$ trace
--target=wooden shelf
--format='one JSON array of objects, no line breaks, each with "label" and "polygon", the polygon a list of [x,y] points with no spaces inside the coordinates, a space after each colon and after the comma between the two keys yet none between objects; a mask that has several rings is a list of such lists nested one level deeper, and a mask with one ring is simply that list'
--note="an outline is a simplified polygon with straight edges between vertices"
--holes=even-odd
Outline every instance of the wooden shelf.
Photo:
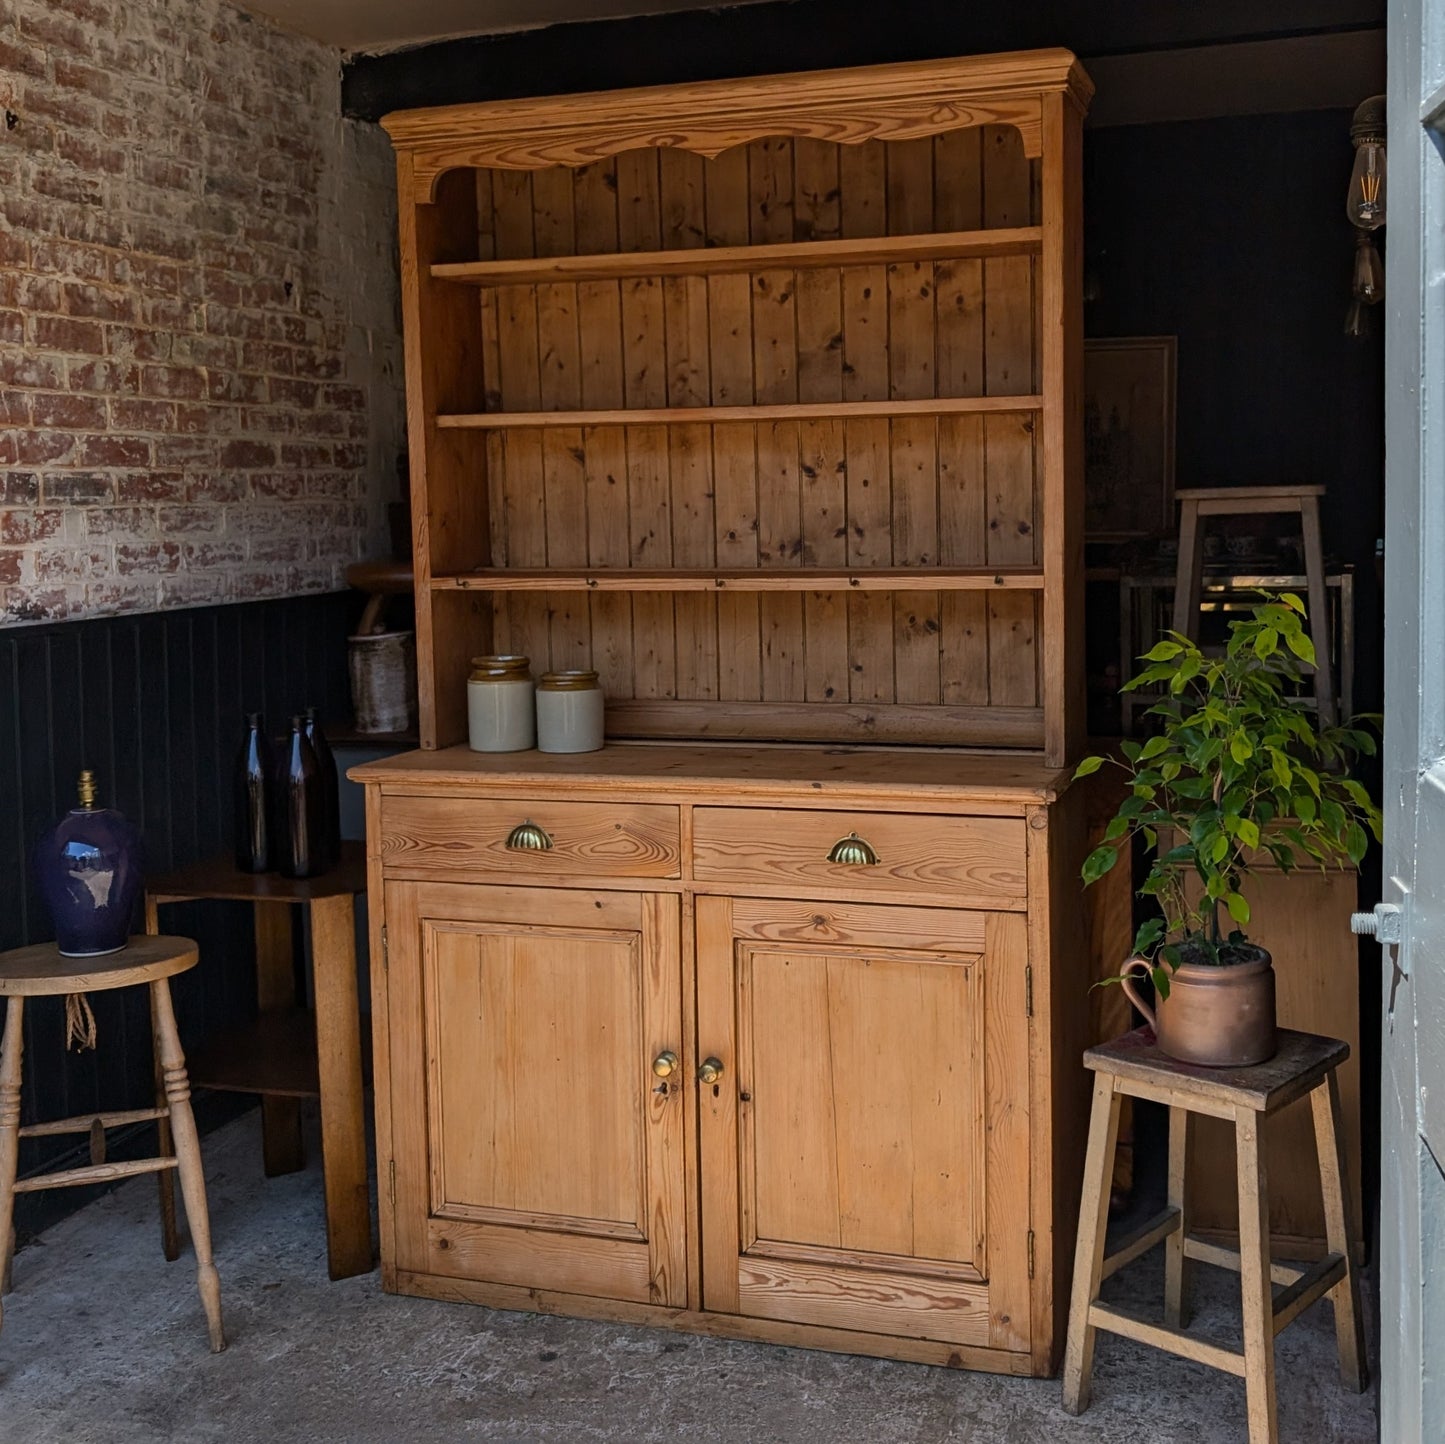
[{"label": "wooden shelf", "polygon": [[617,567],[610,569],[488,569],[433,577],[430,584],[433,590],[665,592],[762,592],[879,591],[1042,590],[1044,584],[1042,568],[970,569],[919,568],[850,570],[802,568],[788,569],[678,569],[648,570]]},{"label": "wooden shelf", "polygon": [[[223,1031],[195,1049],[188,1059],[188,1072],[192,1085],[216,1091],[254,1093],[266,1097],[320,1097],[315,1015],[304,1007],[289,1007],[262,1012],[248,1024]],[[369,1083],[372,1075],[370,1031],[363,1016],[361,1035],[362,1082]]]},{"label": "wooden shelf", "polygon": [[1042,230],[1039,226],[849,239],[564,256],[432,264],[432,277],[481,286],[616,279],[641,276],[716,275],[784,268],[799,269],[868,264],[895,264],[960,258],[1036,254],[1042,249]]},{"label": "wooden shelf", "polygon": [[687,424],[781,420],[881,418],[976,413],[1005,413],[1041,410],[1042,398],[1036,394],[1011,396],[951,397],[899,400],[694,407],[642,408],[584,411],[500,412],[437,414],[436,425],[443,429],[497,429],[531,427],[589,427],[615,425]]},{"label": "wooden shelf", "polygon": [[220,1091],[240,1091],[268,1096],[319,1097],[319,1078],[314,1017],[301,1007],[261,1013],[252,1023],[225,1031],[193,1051],[189,1060],[189,1075],[193,1085]]}]

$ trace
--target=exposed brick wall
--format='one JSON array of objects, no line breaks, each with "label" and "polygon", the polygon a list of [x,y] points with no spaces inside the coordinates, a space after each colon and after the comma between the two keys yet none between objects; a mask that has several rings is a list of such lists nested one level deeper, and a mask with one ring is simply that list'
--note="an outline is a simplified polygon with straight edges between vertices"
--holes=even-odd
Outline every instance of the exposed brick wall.
[{"label": "exposed brick wall", "polygon": [[394,174],[390,149],[378,127],[340,119],[338,53],[255,20],[220,0],[0,0],[0,458],[0,622],[131,611],[333,589],[346,563],[380,547],[402,439],[401,359],[396,278]]}]

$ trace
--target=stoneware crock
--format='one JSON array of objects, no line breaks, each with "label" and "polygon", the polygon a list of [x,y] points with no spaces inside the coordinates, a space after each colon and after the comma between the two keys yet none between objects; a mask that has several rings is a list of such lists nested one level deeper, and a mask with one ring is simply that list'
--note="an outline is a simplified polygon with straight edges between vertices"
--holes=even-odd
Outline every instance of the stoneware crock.
[{"label": "stoneware crock", "polygon": [[1125,993],[1154,1030],[1160,1050],[1179,1061],[1214,1067],[1244,1066],[1266,1061],[1277,1051],[1275,981],[1271,960],[1266,953],[1260,960],[1219,966],[1183,963],[1171,974],[1168,998],[1157,998],[1153,1008],[1141,997],[1132,980],[1150,975],[1150,965],[1144,958],[1131,958],[1120,972]]}]

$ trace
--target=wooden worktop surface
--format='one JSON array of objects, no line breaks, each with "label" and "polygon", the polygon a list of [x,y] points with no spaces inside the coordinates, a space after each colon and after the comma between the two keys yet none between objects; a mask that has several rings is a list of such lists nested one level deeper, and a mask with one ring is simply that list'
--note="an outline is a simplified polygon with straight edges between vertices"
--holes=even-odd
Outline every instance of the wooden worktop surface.
[{"label": "wooden worktop surface", "polygon": [[403,789],[499,784],[573,796],[612,791],[635,793],[662,790],[672,795],[735,793],[739,800],[770,795],[877,796],[905,794],[917,803],[928,797],[1023,804],[1052,801],[1066,786],[1071,772],[1045,767],[1036,756],[914,749],[618,743],[584,754],[478,753],[464,747],[412,752],[359,765],[347,773],[355,781]]}]

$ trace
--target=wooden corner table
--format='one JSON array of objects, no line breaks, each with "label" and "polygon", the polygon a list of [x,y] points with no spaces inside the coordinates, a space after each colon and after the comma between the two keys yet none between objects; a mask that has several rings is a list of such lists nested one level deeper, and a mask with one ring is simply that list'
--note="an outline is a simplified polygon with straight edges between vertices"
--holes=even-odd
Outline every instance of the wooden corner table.
[{"label": "wooden corner table", "polygon": [[[364,845],[346,841],[339,863],[323,876],[297,880],[238,871],[229,858],[214,859],[149,880],[146,898],[147,932],[159,932],[158,907],[182,901],[229,900],[253,903],[259,1013],[254,1023],[228,1031],[192,1054],[190,1073],[193,1084],[219,1090],[257,1093],[262,1097],[264,1162],[267,1177],[295,1171],[304,1165],[298,1100],[307,1096],[319,1098],[330,1278],[339,1279],[367,1272],[373,1267],[364,1108],[362,1047],[355,947],[354,898],[366,888]],[[294,903],[309,910],[314,971],[315,1014],[297,1005],[293,963],[291,910]],[[168,1174],[161,1174],[162,1222],[167,1258],[176,1257],[174,1197]]]}]

